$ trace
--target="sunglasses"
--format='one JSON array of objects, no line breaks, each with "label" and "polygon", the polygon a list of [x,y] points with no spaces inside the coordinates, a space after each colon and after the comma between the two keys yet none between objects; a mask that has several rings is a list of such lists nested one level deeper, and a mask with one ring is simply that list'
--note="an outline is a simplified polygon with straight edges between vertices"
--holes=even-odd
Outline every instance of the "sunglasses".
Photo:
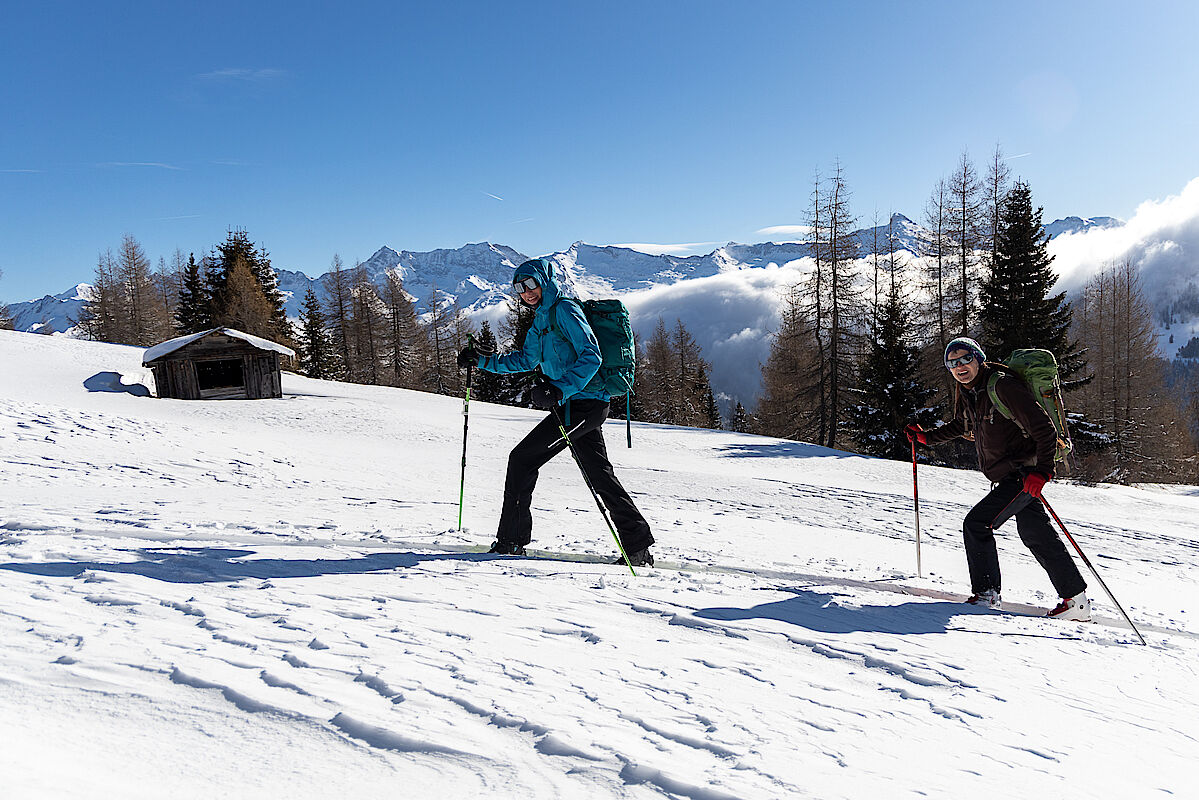
[{"label": "sunglasses", "polygon": [[945,364],[946,368],[951,370],[957,367],[965,365],[973,362],[975,357],[973,353],[968,352],[964,355],[954,359],[946,359]]},{"label": "sunglasses", "polygon": [[514,281],[514,285],[517,289],[519,293],[525,293],[539,288],[539,284],[535,278],[531,277],[527,277],[522,279]]}]

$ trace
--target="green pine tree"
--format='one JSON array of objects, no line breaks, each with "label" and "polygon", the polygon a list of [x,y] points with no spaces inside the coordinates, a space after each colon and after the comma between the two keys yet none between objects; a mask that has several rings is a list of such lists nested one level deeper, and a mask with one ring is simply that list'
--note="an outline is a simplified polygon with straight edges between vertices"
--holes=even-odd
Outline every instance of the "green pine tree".
[{"label": "green pine tree", "polygon": [[[533,324],[535,309],[525,306],[515,294],[509,298],[509,310],[506,318],[501,324],[501,332],[505,334],[508,342],[505,351],[513,351],[521,349],[528,332]],[[528,392],[532,387],[535,377],[535,373],[515,373],[501,376],[502,387],[498,401],[508,406],[529,407]]]},{"label": "green pine tree", "polygon": [[[503,376],[480,369],[474,369],[472,396],[480,401],[498,403],[504,400],[505,381]],[[484,321],[481,326],[479,334],[475,339],[476,348],[482,353],[494,353],[497,349],[497,341],[488,321]]]},{"label": "green pine tree", "polygon": [[208,278],[208,287],[212,300],[212,316],[215,324],[222,324],[223,318],[227,317],[228,307],[240,301],[228,292],[228,279],[230,272],[239,261],[245,264],[266,301],[265,316],[261,321],[255,319],[251,326],[255,328],[258,335],[286,344],[291,341],[294,334],[287,318],[282,293],[278,290],[277,277],[266,251],[254,245],[243,228],[228,231],[226,240],[217,246],[216,251],[210,256],[211,262]]},{"label": "green pine tree", "polygon": [[737,401],[730,421],[729,429],[734,432],[743,433],[751,432],[752,428],[752,419],[740,401]]},{"label": "green pine tree", "polygon": [[723,418],[718,407],[705,365],[701,362],[696,382],[696,387],[701,396],[701,405],[697,427],[709,429],[721,429],[723,425]]},{"label": "green pine tree", "polygon": [[1042,208],[1033,208],[1028,182],[1017,181],[1004,200],[999,219],[993,268],[981,287],[981,319],[984,345],[995,360],[1007,359],[1015,349],[1042,348],[1053,352],[1061,363],[1064,375],[1077,374],[1084,366],[1077,346],[1070,343],[1071,310],[1064,293],[1050,294],[1057,279],[1047,247],[1049,239],[1042,226]]},{"label": "green pine tree", "polygon": [[183,335],[204,331],[213,327],[212,320],[211,297],[200,266],[196,261],[193,254],[189,254],[188,261],[184,268],[180,293],[175,315],[175,329],[178,334]]},{"label": "green pine tree", "polygon": [[911,458],[911,447],[903,433],[903,427],[910,422],[916,422],[930,429],[939,417],[939,410],[929,406],[934,392],[919,381],[919,348],[908,341],[904,333],[913,328],[897,284],[893,282],[885,303],[880,311],[868,355],[860,370],[860,388],[855,392],[857,399],[848,412],[851,429],[861,451],[879,457],[904,460]]},{"label": "green pine tree", "polygon": [[336,379],[339,373],[332,342],[328,329],[328,323],[319,300],[310,286],[304,297],[300,320],[300,332],[298,344],[301,372],[309,377],[327,380]]}]

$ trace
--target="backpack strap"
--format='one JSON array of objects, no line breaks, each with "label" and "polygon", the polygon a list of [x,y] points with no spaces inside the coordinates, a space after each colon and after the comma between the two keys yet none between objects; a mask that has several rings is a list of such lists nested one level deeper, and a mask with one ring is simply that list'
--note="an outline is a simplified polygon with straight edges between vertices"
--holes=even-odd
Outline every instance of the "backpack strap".
[{"label": "backpack strap", "polygon": [[1015,373],[1001,363],[992,365],[993,372],[987,383],[987,391],[993,406],[1002,416],[1014,422],[1026,438],[1032,438],[1023,424],[1013,416],[1008,406],[1000,400],[996,388],[999,380],[1006,375]]},{"label": "backpack strap", "polygon": [[550,307],[548,314],[549,315],[550,329],[564,339],[565,337],[557,323],[557,308],[559,304],[564,301],[578,303],[582,307],[581,302],[574,298],[566,296],[560,296]]},{"label": "backpack strap", "polygon": [[1013,416],[1007,405],[1000,400],[997,391],[997,383],[1007,373],[993,368],[993,371],[987,382],[987,391],[993,406],[1003,416],[1007,419],[1015,421]]}]

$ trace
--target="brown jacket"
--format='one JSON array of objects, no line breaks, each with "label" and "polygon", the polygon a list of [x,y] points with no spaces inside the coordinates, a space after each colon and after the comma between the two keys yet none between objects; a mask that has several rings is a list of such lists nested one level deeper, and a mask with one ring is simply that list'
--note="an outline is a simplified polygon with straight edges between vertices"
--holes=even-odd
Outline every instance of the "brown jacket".
[{"label": "brown jacket", "polygon": [[981,365],[979,374],[970,386],[960,386],[953,420],[926,433],[928,444],[938,444],[960,436],[974,439],[981,471],[990,481],[997,482],[1023,467],[1053,477],[1057,434],[1050,417],[1038,403],[1027,383],[1017,375],[1003,374],[995,385],[996,393],[1016,419],[1010,421],[995,408],[987,391],[987,383],[995,368],[989,361]]}]

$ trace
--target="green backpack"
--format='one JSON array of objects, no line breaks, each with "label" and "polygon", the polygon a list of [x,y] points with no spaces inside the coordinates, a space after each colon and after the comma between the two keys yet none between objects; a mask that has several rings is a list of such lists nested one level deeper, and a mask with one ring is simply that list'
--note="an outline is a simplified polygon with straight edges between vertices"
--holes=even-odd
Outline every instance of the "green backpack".
[{"label": "green backpack", "polygon": [[[603,390],[613,397],[627,396],[631,394],[634,380],[636,351],[629,313],[623,303],[618,299],[580,301],[575,298],[561,298],[579,304],[598,342],[601,353],[602,362],[598,373],[603,383]],[[551,310],[551,326],[559,333],[556,322],[557,303]]]},{"label": "green backpack", "polygon": [[1067,459],[1073,447],[1069,434],[1061,392],[1058,363],[1052,353],[1043,349],[1018,349],[1007,360],[998,364],[1000,368],[994,371],[987,383],[987,390],[994,408],[1004,416],[1020,425],[1019,421],[1015,420],[1010,410],[999,398],[996,391],[996,384],[1003,374],[1015,374],[1021,377],[1030,387],[1038,403],[1046,412],[1052,421],[1057,434],[1057,440],[1054,461],[1068,467]]}]

